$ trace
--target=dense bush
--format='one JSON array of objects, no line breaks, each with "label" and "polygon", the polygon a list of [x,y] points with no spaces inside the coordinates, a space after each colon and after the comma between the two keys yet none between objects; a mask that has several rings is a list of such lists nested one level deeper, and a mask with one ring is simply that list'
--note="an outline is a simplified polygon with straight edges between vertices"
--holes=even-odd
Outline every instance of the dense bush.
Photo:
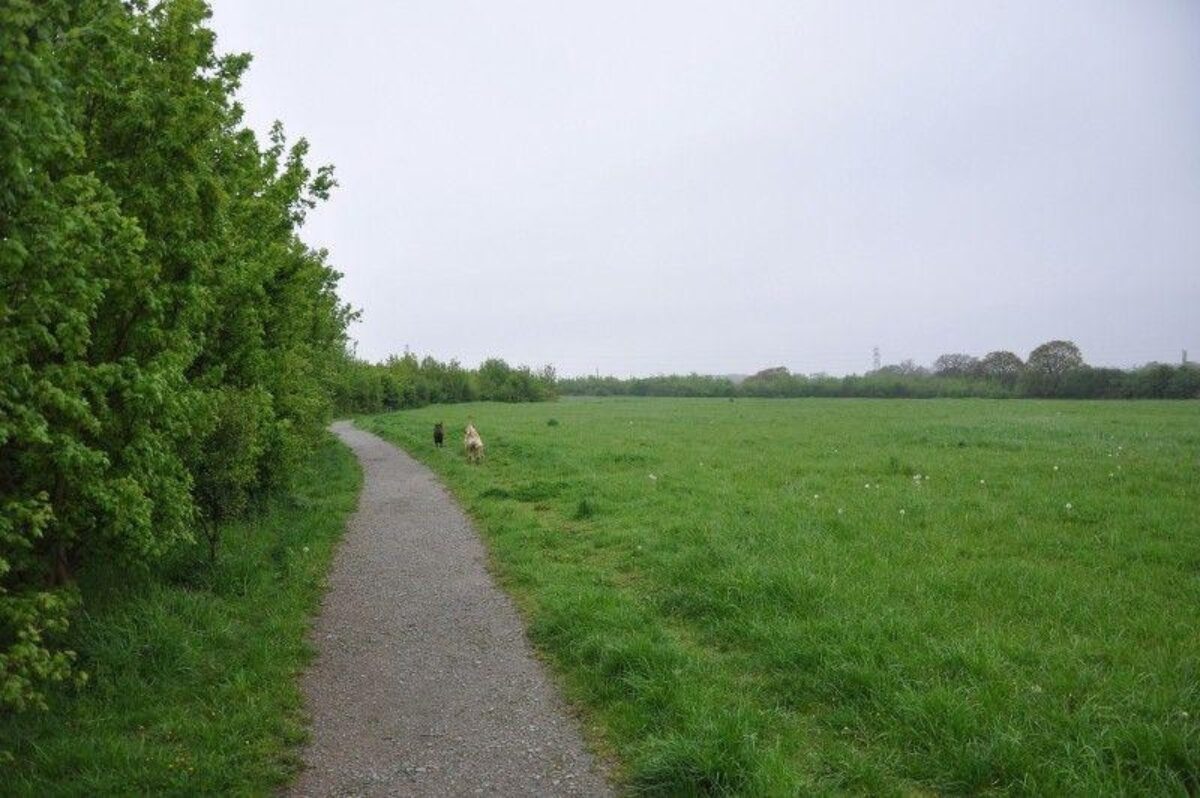
[{"label": "dense bush", "polygon": [[333,185],[329,170],[309,171],[303,139],[289,148],[278,126],[264,149],[244,124],[233,96],[249,56],[217,56],[203,0],[122,3],[118,0],[8,0],[0,6],[0,451],[0,706],[38,705],[45,682],[69,676],[72,657],[52,640],[68,620],[74,570],[95,557],[115,558],[131,569],[150,569],[163,556],[286,479],[290,468],[321,434],[331,410],[329,376],[343,352],[349,312],[334,293],[339,275],[295,236],[307,210]]},{"label": "dense bush", "polygon": [[453,403],[477,401],[527,402],[553,399],[557,395],[555,370],[549,365],[536,373],[526,366],[513,368],[501,359],[488,359],[476,370],[466,370],[454,359],[446,365],[429,356],[419,360],[412,354],[392,358],[379,365],[351,358],[346,358],[338,370],[335,391],[337,410],[346,413],[372,413],[419,407],[435,403]]}]

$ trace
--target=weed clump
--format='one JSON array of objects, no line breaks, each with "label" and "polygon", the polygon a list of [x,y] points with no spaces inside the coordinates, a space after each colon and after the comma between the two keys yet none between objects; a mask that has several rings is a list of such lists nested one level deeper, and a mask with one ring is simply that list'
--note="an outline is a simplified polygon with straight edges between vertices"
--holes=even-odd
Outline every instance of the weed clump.
[{"label": "weed clump", "polygon": [[486,489],[479,494],[480,498],[487,499],[507,499],[512,498],[512,494],[504,488],[492,487],[487,489]]}]

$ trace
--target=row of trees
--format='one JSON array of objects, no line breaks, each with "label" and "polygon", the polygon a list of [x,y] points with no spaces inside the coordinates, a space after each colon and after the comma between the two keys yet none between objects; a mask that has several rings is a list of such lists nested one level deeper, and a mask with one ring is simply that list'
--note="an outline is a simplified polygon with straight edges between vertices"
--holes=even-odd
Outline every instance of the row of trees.
[{"label": "row of trees", "polygon": [[418,407],[434,403],[452,403],[478,401],[526,402],[547,400],[556,397],[556,376],[553,367],[547,366],[536,372],[525,366],[513,367],[501,359],[487,359],[475,370],[464,369],[455,359],[446,364],[428,356],[420,360],[413,353],[399,357],[393,356],[383,363],[375,364],[348,358],[339,370],[335,388],[336,405],[341,413],[370,413]]},{"label": "row of trees", "polygon": [[1133,370],[1089,367],[1074,342],[1057,340],[1037,346],[1025,361],[1010,351],[994,351],[981,358],[963,354],[942,354],[929,369],[908,360],[863,374],[839,378],[820,375],[808,376],[793,374],[783,367],[768,368],[740,382],[727,378],[693,374],[642,378],[584,377],[559,380],[559,392],[565,395],[693,396],[698,397],[846,397],[915,398],[956,397],[1137,398],[1200,398],[1200,368],[1193,364],[1152,364]]},{"label": "row of trees", "polygon": [[335,294],[339,274],[295,235],[307,212],[334,185],[329,169],[310,170],[303,139],[289,146],[277,125],[264,147],[246,127],[234,98],[248,55],[217,56],[203,0],[5,0],[0,12],[0,708],[38,705],[47,682],[72,676],[72,654],[56,642],[79,599],[73,574],[92,561],[111,561],[130,571],[151,571],[165,556],[205,541],[215,556],[219,524],[283,482],[327,424],[337,364],[344,358],[348,309]]}]

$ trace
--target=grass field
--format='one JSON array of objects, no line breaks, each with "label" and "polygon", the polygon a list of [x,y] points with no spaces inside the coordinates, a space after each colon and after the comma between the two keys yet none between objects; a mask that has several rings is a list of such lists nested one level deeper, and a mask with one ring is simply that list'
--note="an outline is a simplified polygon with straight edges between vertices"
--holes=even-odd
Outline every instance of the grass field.
[{"label": "grass field", "polygon": [[[616,758],[629,788],[645,792],[785,795],[799,792],[1195,795],[1200,785],[1200,403],[816,400],[633,400],[563,400],[554,404],[441,406],[359,420],[434,466],[478,520],[487,535],[495,569],[529,619],[532,637],[585,713],[594,740]],[[465,466],[456,433],[473,416],[488,446],[485,466]],[[446,421],[454,445],[436,451],[429,436],[434,420]]]},{"label": "grass field", "polygon": [[291,493],[272,503],[259,518],[225,528],[217,567],[209,568],[203,548],[171,565],[166,575],[139,577],[110,568],[80,574],[88,612],[74,621],[70,639],[91,679],[84,688],[52,694],[49,711],[0,718],[0,795],[56,796],[269,794],[297,769],[296,744],[305,736],[297,675],[308,658],[303,636],[320,594],[334,546],[355,503],[360,477],[352,453],[332,440],[322,447]]}]

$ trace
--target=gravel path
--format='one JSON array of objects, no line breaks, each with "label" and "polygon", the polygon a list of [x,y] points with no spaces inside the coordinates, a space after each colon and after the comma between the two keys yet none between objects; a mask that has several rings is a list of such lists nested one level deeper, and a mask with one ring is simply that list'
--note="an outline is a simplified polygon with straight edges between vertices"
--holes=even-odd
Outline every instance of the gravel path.
[{"label": "gravel path", "polygon": [[578,730],[531,651],[515,609],[486,573],[484,548],[467,518],[429,470],[389,443],[341,421],[332,429],[354,450],[364,469],[364,489],[332,567],[328,590],[312,635],[318,654],[302,683],[313,721],[312,738],[303,755],[307,766],[289,793],[302,796],[351,795],[611,795],[611,791],[584,747]]}]

